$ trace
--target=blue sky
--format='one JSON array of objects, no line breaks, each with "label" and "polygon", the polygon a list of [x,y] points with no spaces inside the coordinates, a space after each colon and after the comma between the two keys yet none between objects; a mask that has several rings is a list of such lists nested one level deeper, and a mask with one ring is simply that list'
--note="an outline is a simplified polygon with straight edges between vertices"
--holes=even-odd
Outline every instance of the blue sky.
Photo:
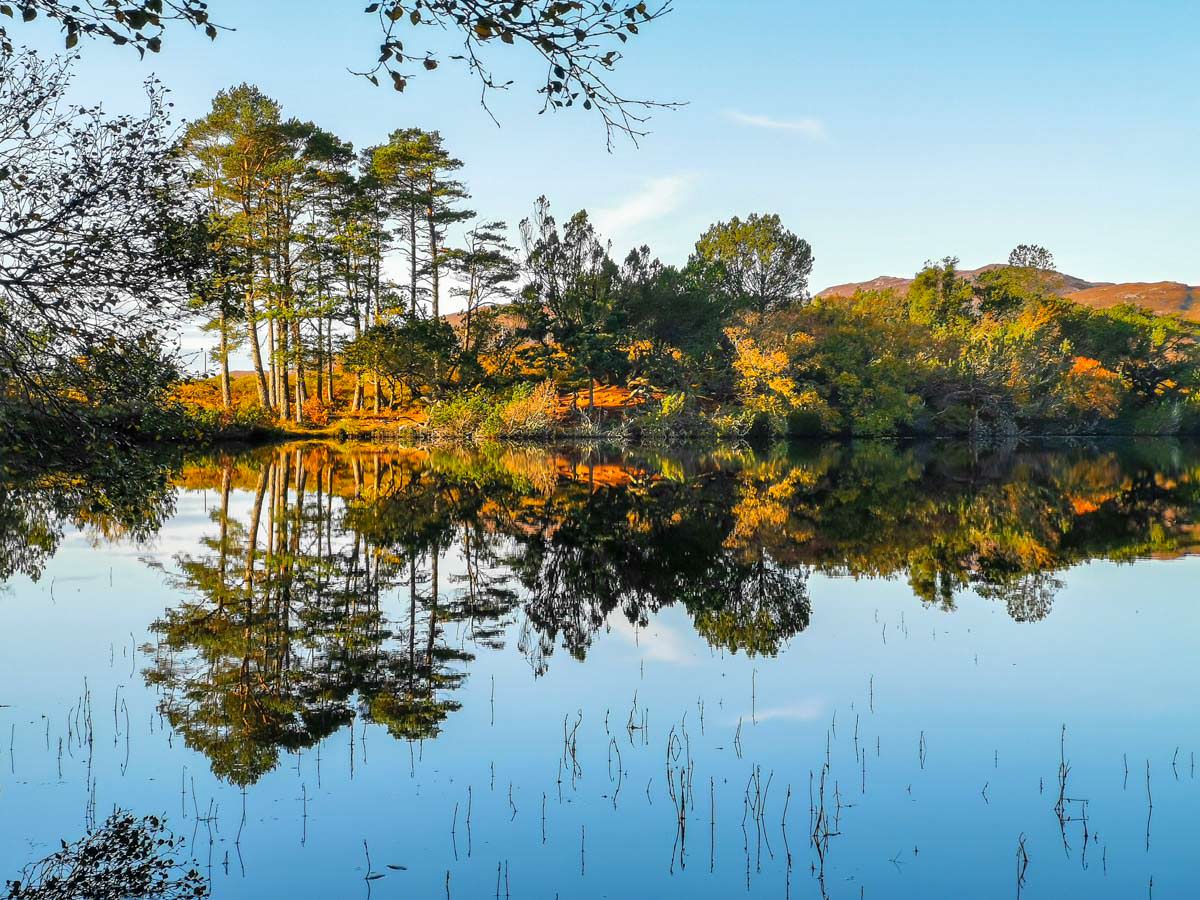
[{"label": "blue sky", "polygon": [[[735,214],[773,210],[815,246],[814,288],[884,274],[912,274],[925,259],[953,253],[968,267],[1003,259],[1014,244],[1035,241],[1051,248],[1062,270],[1094,280],[1175,280],[1200,283],[1200,239],[1194,222],[1200,185],[1195,155],[1200,129],[1194,43],[1200,31],[1200,6],[1185,0],[985,3],[776,0],[675,0],[676,12],[632,41],[615,81],[626,93],[688,102],[682,110],[657,112],[639,149],[622,142],[606,153],[600,123],[582,110],[537,116],[536,69],[497,47],[496,70],[519,84],[491,100],[500,128],[480,109],[478,85],[452,62],[414,80],[405,95],[374,88],[346,71],[369,61],[378,42],[373,19],[357,12],[363,4],[297,0],[212,0],[213,18],[237,28],[211,44],[200,35],[175,32],[160,55],[141,64],[133,54],[101,45],[87,47],[77,94],[120,110],[137,105],[139,80],[153,70],[172,88],[181,117],[200,115],[216,90],[246,80],[282,101],[287,113],[316,121],[363,147],[403,124],[439,129],[460,158],[480,214],[516,222],[544,192],[560,215],[588,207],[621,252],[646,242],[666,261],[682,262],[705,225]],[[57,43],[48,32],[15,25],[13,34],[45,48]]]}]

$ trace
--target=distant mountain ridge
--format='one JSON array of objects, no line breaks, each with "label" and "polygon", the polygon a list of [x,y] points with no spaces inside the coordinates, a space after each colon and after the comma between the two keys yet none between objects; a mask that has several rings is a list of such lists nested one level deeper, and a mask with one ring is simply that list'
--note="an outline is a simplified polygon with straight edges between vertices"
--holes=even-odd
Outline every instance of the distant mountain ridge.
[{"label": "distant mountain ridge", "polygon": [[[1179,282],[1092,282],[1064,273],[1057,273],[1063,280],[1056,292],[1062,297],[1093,308],[1102,309],[1128,303],[1162,314],[1174,313],[1190,321],[1200,322],[1200,286],[1192,286]],[[859,290],[894,290],[902,294],[912,283],[914,279],[883,275],[866,281],[834,285],[821,291],[817,297],[849,297]],[[1002,264],[991,264],[976,269],[963,270],[959,273],[970,280],[987,271],[1006,267]]]}]

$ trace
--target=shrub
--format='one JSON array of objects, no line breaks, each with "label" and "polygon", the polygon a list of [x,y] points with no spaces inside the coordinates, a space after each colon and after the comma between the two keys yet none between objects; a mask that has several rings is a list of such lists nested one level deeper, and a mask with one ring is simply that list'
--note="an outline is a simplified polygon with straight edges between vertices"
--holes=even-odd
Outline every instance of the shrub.
[{"label": "shrub", "polygon": [[535,385],[527,384],[518,385],[506,394],[492,395],[480,389],[462,393],[436,403],[429,408],[427,419],[427,433],[436,438],[446,440],[466,440],[477,437],[488,438],[513,438],[546,436],[554,431],[558,397],[553,381],[546,381]]},{"label": "shrub", "polygon": [[546,435],[553,431],[557,412],[558,395],[554,382],[547,380],[536,385],[524,384],[514,389],[510,398],[499,410],[498,435],[506,437],[525,437]]},{"label": "shrub", "polygon": [[705,416],[689,402],[683,391],[664,395],[657,404],[648,403],[643,414],[635,422],[643,441],[654,443],[665,443],[689,438],[714,436],[718,431],[715,421]]},{"label": "shrub", "polygon": [[308,398],[302,406],[303,420],[318,427],[324,427],[328,425],[331,419],[331,408],[322,400],[316,396]]},{"label": "shrub", "polygon": [[432,404],[428,410],[426,426],[431,435],[441,439],[458,440],[466,440],[484,431],[486,421],[496,413],[495,402],[480,390],[472,390]]}]

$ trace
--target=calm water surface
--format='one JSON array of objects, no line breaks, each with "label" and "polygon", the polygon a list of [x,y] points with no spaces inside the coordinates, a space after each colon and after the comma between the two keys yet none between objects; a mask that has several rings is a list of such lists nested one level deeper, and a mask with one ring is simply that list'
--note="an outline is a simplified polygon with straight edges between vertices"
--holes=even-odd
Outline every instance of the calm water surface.
[{"label": "calm water surface", "polygon": [[114,809],[164,817],[221,897],[1148,897],[1193,897],[1200,879],[1196,648],[1200,533],[1200,447],[1163,441],[973,453],[963,447],[872,444],[721,451],[684,456],[602,451],[373,449],[306,445],[176,459],[129,457],[102,472],[11,469],[0,493],[0,882],[100,825]]}]

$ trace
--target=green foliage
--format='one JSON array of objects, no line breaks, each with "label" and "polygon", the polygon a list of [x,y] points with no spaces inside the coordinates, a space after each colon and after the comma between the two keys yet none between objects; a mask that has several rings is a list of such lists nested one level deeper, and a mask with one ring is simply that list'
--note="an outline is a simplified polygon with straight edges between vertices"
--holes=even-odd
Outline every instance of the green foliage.
[{"label": "green foliage", "polygon": [[531,361],[549,374],[557,374],[571,381],[592,380],[619,372],[624,362],[619,350],[620,308],[618,287],[619,271],[583,210],[571,217],[561,231],[550,211],[549,202],[543,197],[538,200],[534,216],[520,223],[526,249],[525,267],[528,281],[516,306],[523,323],[522,334],[535,343]]},{"label": "green foliage", "polygon": [[1159,401],[1172,402],[1182,400],[1200,386],[1200,326],[1173,316],[1161,316],[1131,305],[1120,305],[1110,309],[1098,310],[1064,309],[1064,325],[1079,354],[1098,360],[1105,368],[1117,373],[1129,391],[1134,406],[1143,407]]},{"label": "green foliage", "polygon": [[752,214],[744,221],[736,217],[712,226],[698,239],[692,261],[717,288],[720,297],[730,311],[750,311],[765,314],[808,299],[808,279],[814,262],[812,250],[807,241],[784,228],[778,216]]},{"label": "green foliage", "polygon": [[556,428],[557,392],[552,382],[547,381],[539,384],[523,383],[497,395],[478,388],[460,393],[430,406],[427,415],[427,427],[430,433],[443,440],[464,441],[478,438],[487,439],[543,438],[552,435]]},{"label": "green foliage", "polygon": [[693,393],[699,390],[721,390],[727,377],[731,347],[723,332],[726,307],[714,285],[704,279],[712,272],[694,263],[681,270],[652,259],[648,246],[630,252],[620,272],[620,301],[625,320],[631,379],[644,379],[655,386]]},{"label": "green foliage", "polygon": [[927,262],[910,287],[908,295],[909,316],[914,322],[935,327],[962,325],[974,317],[973,294],[970,283],[957,273],[958,259],[954,257],[947,257],[939,262]]},{"label": "green foliage", "polygon": [[345,346],[343,353],[344,366],[351,371],[369,373],[402,383],[411,399],[417,399],[438,393],[457,362],[458,342],[450,325],[443,319],[405,317],[400,320],[373,326]]}]

